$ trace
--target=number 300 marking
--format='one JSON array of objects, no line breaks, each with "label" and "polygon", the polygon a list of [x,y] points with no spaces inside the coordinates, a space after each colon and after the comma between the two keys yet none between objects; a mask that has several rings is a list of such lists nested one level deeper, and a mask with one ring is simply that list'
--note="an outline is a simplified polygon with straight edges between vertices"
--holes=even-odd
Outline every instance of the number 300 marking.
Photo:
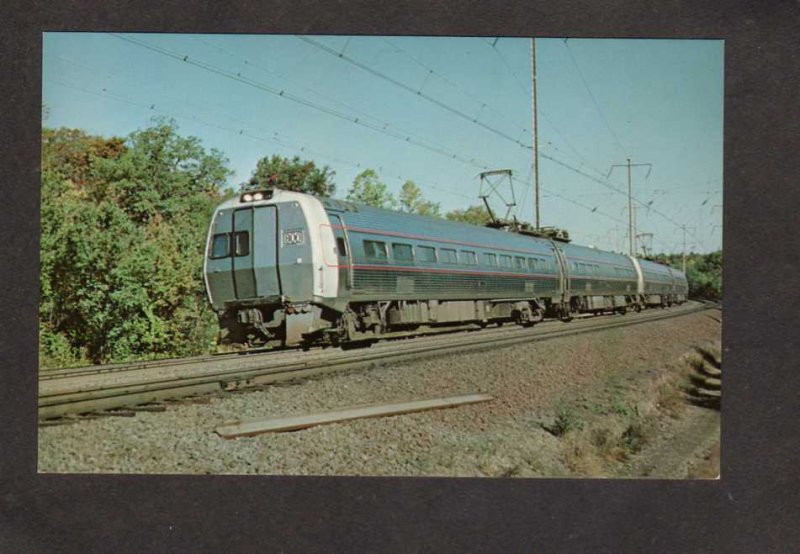
[{"label": "number 300 marking", "polygon": [[283,245],[296,245],[304,243],[304,234],[303,230],[294,230],[292,231],[285,231],[283,234]]}]

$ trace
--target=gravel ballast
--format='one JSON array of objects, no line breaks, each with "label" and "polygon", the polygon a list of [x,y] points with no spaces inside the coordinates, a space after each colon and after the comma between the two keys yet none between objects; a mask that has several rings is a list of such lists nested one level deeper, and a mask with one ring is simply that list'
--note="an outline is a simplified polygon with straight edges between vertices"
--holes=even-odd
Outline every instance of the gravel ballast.
[{"label": "gravel ballast", "polygon": [[[563,476],[572,474],[561,458],[559,438],[542,429],[541,419],[551,417],[562,400],[620,370],[645,376],[656,367],[666,367],[695,344],[719,339],[720,325],[704,312],[672,319],[488,351],[399,363],[347,374],[330,375],[298,383],[212,398],[208,403],[170,406],[165,412],[142,412],[131,418],[110,417],[39,429],[39,472],[342,475]],[[307,414],[360,405],[469,394],[476,392],[491,393],[495,401],[456,408],[325,425],[301,431],[227,440],[213,432],[217,426],[239,420]]]}]

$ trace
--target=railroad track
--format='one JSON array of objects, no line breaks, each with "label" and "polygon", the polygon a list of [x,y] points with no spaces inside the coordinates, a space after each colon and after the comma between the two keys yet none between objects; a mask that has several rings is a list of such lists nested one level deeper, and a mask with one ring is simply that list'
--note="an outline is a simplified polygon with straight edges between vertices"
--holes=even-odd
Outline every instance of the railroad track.
[{"label": "railroad track", "polygon": [[[244,356],[252,357],[265,355],[276,356],[282,354],[295,355],[301,348],[298,346],[285,348],[276,347],[260,348],[223,353],[218,353],[192,357],[146,360],[126,363],[43,369],[39,371],[39,381],[84,376],[95,376],[103,374],[127,372],[155,368],[170,368],[198,364],[240,359]],[[460,326],[454,326],[424,331],[415,331],[382,336],[381,341],[394,341],[420,337],[428,337],[482,330],[478,324],[468,324]]]},{"label": "railroad track", "polygon": [[285,351],[249,356],[207,356],[196,358],[115,366],[113,371],[90,372],[88,368],[59,376],[40,379],[38,403],[40,420],[75,414],[99,412],[171,399],[248,388],[330,372],[358,369],[389,362],[508,346],[524,342],[531,342],[634,325],[677,317],[716,307],[716,305],[693,303],[666,311],[648,311],[638,314],[583,319],[567,324],[552,322],[531,328],[510,327],[478,332],[427,336],[409,341],[378,343],[371,348],[343,351],[336,349],[317,350],[309,352]]}]

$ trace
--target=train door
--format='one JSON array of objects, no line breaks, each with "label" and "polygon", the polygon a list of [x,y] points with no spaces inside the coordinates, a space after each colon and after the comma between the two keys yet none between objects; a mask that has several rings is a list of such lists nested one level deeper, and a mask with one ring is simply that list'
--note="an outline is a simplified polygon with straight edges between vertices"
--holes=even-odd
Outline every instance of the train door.
[{"label": "train door", "polygon": [[269,205],[267,206],[258,206],[254,208],[253,233],[253,263],[256,285],[256,291],[258,298],[281,296],[280,276],[278,266],[278,214],[275,206]]},{"label": "train door", "polygon": [[232,270],[235,295],[238,300],[260,297],[279,296],[281,292],[277,263],[277,212],[275,206],[259,206],[254,208],[250,207],[235,210],[233,214],[232,231]]},{"label": "train door", "polygon": [[331,214],[330,217],[332,228],[336,244],[337,258],[337,263],[339,270],[339,296],[346,296],[351,287],[351,254],[343,221],[339,215]]},{"label": "train door", "polygon": [[248,299],[256,296],[256,283],[253,259],[252,237],[253,233],[253,208],[235,209],[233,216],[233,232],[232,236],[233,256],[233,270],[234,288],[237,299]]},{"label": "train door", "polygon": [[213,222],[206,261],[206,283],[210,299],[215,309],[223,309],[225,302],[236,299],[232,271],[232,247],[231,243],[232,231],[232,211],[221,210],[217,212]]}]

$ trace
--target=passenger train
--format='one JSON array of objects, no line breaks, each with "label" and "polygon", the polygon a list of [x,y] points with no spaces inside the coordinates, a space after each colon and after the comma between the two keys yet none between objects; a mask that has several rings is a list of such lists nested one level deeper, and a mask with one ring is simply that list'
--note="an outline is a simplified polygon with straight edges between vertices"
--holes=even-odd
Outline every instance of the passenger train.
[{"label": "passenger train", "polygon": [[222,343],[277,345],[350,344],[377,339],[386,334],[436,326],[514,322],[529,326],[549,316],[568,320],[581,313],[625,312],[655,306],[665,307],[686,301],[689,286],[683,272],[644,259],[573,244],[560,240],[388,210],[279,189],[245,192],[221,204],[214,212],[207,240],[204,274],[209,301],[219,318]]}]

